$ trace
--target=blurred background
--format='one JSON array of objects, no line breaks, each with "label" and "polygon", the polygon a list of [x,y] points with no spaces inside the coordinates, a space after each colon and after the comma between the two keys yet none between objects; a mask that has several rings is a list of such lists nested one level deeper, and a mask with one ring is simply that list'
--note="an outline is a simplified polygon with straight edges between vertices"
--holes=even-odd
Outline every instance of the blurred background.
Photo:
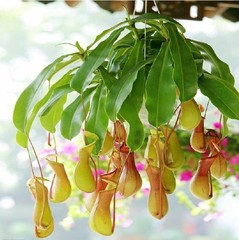
[{"label": "blurred background", "polygon": [[[0,92],[0,239],[6,239],[31,240],[35,239],[33,228],[32,215],[34,203],[25,183],[30,177],[29,164],[27,154],[24,149],[20,148],[15,141],[15,129],[11,120],[15,101],[21,92],[36,76],[42,68],[59,56],[75,49],[67,43],[74,44],[77,40],[84,47],[93,41],[98,33],[124,19],[127,13],[116,9],[107,9],[107,5],[103,5],[89,0],[82,1],[78,4],[66,4],[65,0],[52,1],[48,4],[35,1],[7,0],[0,0],[0,79],[1,83]],[[66,239],[73,240],[77,239],[96,240],[106,239],[155,240],[188,240],[209,240],[239,239],[239,199],[230,195],[225,195],[217,204],[220,211],[216,216],[206,218],[200,215],[195,216],[174,196],[169,196],[170,207],[168,215],[161,221],[153,219],[146,210],[147,198],[143,197],[132,201],[129,206],[126,223],[116,227],[115,234],[110,237],[103,237],[92,232],[89,227],[87,218],[77,219],[67,231],[60,223],[66,216],[68,208],[63,204],[52,209],[55,219],[55,232],[46,239],[62,240]],[[226,13],[224,8],[224,14],[216,14],[208,8],[207,15],[197,20],[182,19],[179,15],[175,15],[187,30],[186,36],[210,44],[221,59],[228,63],[235,77],[237,90],[239,87],[239,51],[238,47],[239,31],[238,15]],[[238,123],[232,122],[230,126],[236,133],[238,130]],[[198,9],[194,15],[195,19],[199,14]],[[188,186],[186,182],[184,187],[187,192]]]}]

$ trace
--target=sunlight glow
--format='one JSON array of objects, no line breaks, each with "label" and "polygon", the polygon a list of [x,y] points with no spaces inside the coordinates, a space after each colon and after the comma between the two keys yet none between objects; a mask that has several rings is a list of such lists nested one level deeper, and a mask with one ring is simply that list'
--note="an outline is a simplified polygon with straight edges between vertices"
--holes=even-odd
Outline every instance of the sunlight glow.
[{"label": "sunlight glow", "polygon": [[1,198],[0,199],[0,208],[7,209],[13,208],[15,205],[15,201],[12,197],[6,196]]},{"label": "sunlight glow", "polygon": [[18,178],[17,178],[16,174],[13,174],[11,173],[7,170],[5,165],[4,164],[0,164],[0,184],[2,187],[2,189],[8,189],[14,187],[17,182]]},{"label": "sunlight glow", "polygon": [[21,0],[14,0],[8,1],[4,0],[0,0],[0,4],[1,10],[8,10],[12,8],[14,8],[20,5],[22,2]]}]

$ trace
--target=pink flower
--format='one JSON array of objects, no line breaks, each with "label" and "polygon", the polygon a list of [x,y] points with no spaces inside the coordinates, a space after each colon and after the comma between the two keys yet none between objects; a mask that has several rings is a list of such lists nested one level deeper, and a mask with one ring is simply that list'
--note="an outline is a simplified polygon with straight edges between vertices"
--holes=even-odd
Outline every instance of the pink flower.
[{"label": "pink flower", "polygon": [[126,228],[130,226],[133,222],[133,220],[131,219],[126,219],[126,220],[122,222],[121,226],[124,228]]},{"label": "pink flower", "polygon": [[136,162],[136,167],[138,171],[143,171],[145,167],[145,165],[143,163],[139,162],[137,164]]},{"label": "pink flower", "polygon": [[208,156],[210,152],[208,149],[203,153],[202,152],[202,157],[208,157]]},{"label": "pink flower", "polygon": [[93,172],[94,177],[96,177],[96,173],[97,175],[98,176],[103,174],[106,172],[102,169],[96,169],[98,170],[94,171]]},{"label": "pink flower", "polygon": [[142,188],[141,191],[142,192],[144,196],[148,196],[149,194],[149,190],[150,192],[149,188]]},{"label": "pink flower", "polygon": [[216,109],[213,113],[213,115],[218,116],[220,116],[220,112],[217,110]]},{"label": "pink flower", "polygon": [[133,222],[133,221],[132,219],[128,219],[123,215],[119,214],[121,215],[116,214],[116,218],[117,224],[118,222],[121,226],[122,227],[126,228],[130,226]]},{"label": "pink flower", "polygon": [[73,156],[72,160],[74,161],[72,162],[78,162],[79,161],[79,157],[77,156]]},{"label": "pink flower", "polygon": [[195,150],[190,146],[192,145],[188,145],[187,147],[186,145],[186,150],[189,152],[195,152]]},{"label": "pink flower", "polygon": [[180,175],[180,181],[189,181],[193,176],[193,172],[190,170],[187,170],[183,171]]},{"label": "pink flower", "polygon": [[231,165],[235,165],[239,164],[239,155],[236,155],[230,158],[229,162]]},{"label": "pink flower", "polygon": [[107,159],[107,156],[105,155],[100,155],[99,159],[103,161]]},{"label": "pink flower", "polygon": [[41,159],[42,158],[43,158],[47,156],[48,155],[52,155],[56,153],[54,148],[49,148],[51,149],[43,149],[39,154]]},{"label": "pink flower", "polygon": [[222,128],[222,124],[219,122],[214,122],[213,125],[215,129],[221,129]]},{"label": "pink flower", "polygon": [[222,211],[218,211],[220,212],[217,212],[209,214],[205,217],[204,216],[204,221],[207,222],[211,221],[212,220],[216,219],[222,216],[223,212]]},{"label": "pink flower", "polygon": [[79,147],[75,144],[71,142],[68,142],[64,144],[62,148],[62,153],[67,154],[72,154],[76,152],[78,148]]},{"label": "pink flower", "polygon": [[229,173],[234,174],[235,171],[234,170],[232,167],[228,167],[228,171]]},{"label": "pink flower", "polygon": [[238,181],[239,179],[239,174],[238,172],[235,176]]},{"label": "pink flower", "polygon": [[221,150],[221,153],[225,159],[228,155],[228,154],[225,150]]},{"label": "pink flower", "polygon": [[226,147],[227,147],[228,143],[228,139],[227,138],[223,138],[221,142],[221,146]]},{"label": "pink flower", "polygon": [[123,199],[124,198],[122,194],[120,192],[116,192],[115,198],[118,199],[116,200]]}]

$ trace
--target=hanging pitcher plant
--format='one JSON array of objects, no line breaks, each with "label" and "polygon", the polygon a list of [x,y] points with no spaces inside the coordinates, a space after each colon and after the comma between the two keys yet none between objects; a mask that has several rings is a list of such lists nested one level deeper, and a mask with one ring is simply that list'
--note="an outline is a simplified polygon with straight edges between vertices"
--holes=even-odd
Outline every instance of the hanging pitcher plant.
[{"label": "hanging pitcher plant", "polygon": [[[205,200],[213,197],[213,181],[222,177],[227,170],[227,163],[221,151],[221,141],[228,134],[227,119],[239,119],[239,94],[234,85],[234,79],[227,64],[218,58],[212,47],[205,43],[186,38],[184,27],[172,18],[155,13],[147,13],[136,17],[127,19],[104,31],[84,50],[77,41],[74,52],[61,56],[43,69],[37,77],[20,95],[15,105],[13,120],[17,130],[16,141],[29,152],[32,176],[28,183],[29,189],[35,199],[34,218],[36,237],[47,237],[53,232],[54,224],[50,204],[62,202],[71,197],[72,187],[76,187],[78,191],[86,193],[84,203],[89,213],[89,224],[94,231],[104,235],[111,235],[114,231],[117,200],[116,193],[126,199],[132,196],[142,187],[142,178],[136,167],[136,163],[144,162],[149,185],[148,208],[150,214],[157,219],[162,219],[170,209],[167,196],[173,193],[176,187],[176,174],[184,165],[184,151],[180,145],[177,130],[190,132],[191,136],[190,141],[191,147],[202,155],[195,173],[191,181],[190,190],[195,197]],[[79,160],[75,163],[74,170],[69,174],[66,168],[66,163],[61,161],[54,136],[60,132],[58,136],[71,141],[82,135],[84,142],[83,146],[79,146]],[[54,145],[55,153],[46,156],[44,162],[40,161],[31,138],[33,123],[39,118],[42,128],[49,133],[49,144]],[[203,126],[207,120],[207,107],[196,101],[196,94],[202,94],[221,114],[222,129],[218,131],[207,129]],[[54,173],[52,180],[46,178],[43,167],[48,164]],[[38,171],[32,165],[32,151],[38,164]],[[106,167],[104,173],[98,173],[102,163]],[[104,161],[98,160],[104,157]]]}]

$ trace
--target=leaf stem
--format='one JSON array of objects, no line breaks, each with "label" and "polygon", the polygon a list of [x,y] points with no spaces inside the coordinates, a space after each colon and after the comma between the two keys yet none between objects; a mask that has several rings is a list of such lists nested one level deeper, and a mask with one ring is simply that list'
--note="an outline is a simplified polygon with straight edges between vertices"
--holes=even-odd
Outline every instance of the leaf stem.
[{"label": "leaf stem", "polygon": [[127,18],[128,19],[126,19],[129,26],[129,28],[132,32],[135,39],[135,40],[139,40],[139,35],[135,26],[135,23],[131,21],[129,13]]}]

